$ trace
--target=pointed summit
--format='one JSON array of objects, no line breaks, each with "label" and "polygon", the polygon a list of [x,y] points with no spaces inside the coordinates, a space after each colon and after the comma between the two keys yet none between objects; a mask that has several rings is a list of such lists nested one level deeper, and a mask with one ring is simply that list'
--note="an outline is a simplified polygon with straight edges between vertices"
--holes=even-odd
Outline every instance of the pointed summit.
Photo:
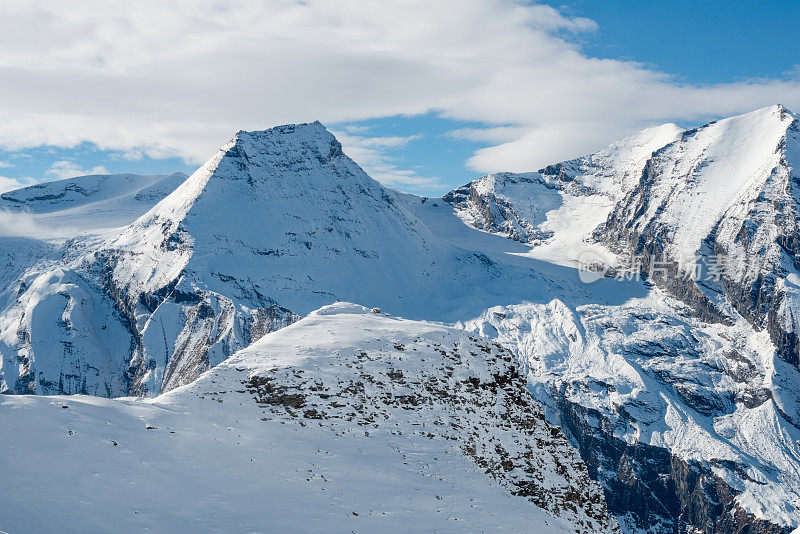
[{"label": "pointed summit", "polygon": [[336,158],[345,156],[340,143],[318,120],[312,123],[289,124],[278,126],[266,130],[256,131],[239,131],[233,139],[233,146],[229,149],[230,155],[243,155],[248,159],[257,158],[273,162],[276,157],[280,160],[285,159],[287,153],[292,153],[301,156],[313,157],[321,163],[326,163]]},{"label": "pointed summit", "polygon": [[164,286],[186,268],[189,260],[219,264],[221,253],[243,253],[264,258],[287,258],[306,254],[323,234],[336,241],[346,238],[348,243],[328,244],[314,252],[336,256],[351,244],[364,252],[383,240],[375,236],[360,244],[372,231],[366,222],[384,220],[386,237],[418,224],[394,206],[392,195],[343,153],[341,145],[320,122],[278,126],[264,131],[240,131],[210,159],[171,194],[144,215],[112,242],[112,248],[131,252],[121,257],[135,258],[135,265],[120,265],[114,275],[125,286],[151,291]]},{"label": "pointed summit", "polygon": [[[379,306],[394,313],[421,318],[438,309],[441,317],[461,306],[475,306],[476,297],[462,303],[453,300],[453,295],[467,295],[475,280],[482,280],[499,268],[489,259],[457,248],[433,234],[404,197],[373,180],[341,150],[341,144],[319,123],[280,126],[265,131],[239,132],[181,186],[117,236],[102,244],[85,263],[100,259],[93,268],[107,278],[108,291],[123,301],[117,306],[128,311],[140,354],[134,361],[134,389],[150,391],[168,390],[193,379],[201,372],[265,332],[281,326],[293,318],[339,299]],[[511,293],[516,283],[521,294],[537,290],[538,275],[520,267],[520,274],[484,290]],[[180,341],[174,347],[164,346],[162,329],[178,329]]]}]

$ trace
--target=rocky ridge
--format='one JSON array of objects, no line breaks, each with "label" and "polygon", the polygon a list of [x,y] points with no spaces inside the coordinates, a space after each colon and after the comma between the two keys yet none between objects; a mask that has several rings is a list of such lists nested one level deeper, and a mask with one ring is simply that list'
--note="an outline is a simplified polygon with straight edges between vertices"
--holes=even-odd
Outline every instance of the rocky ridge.
[{"label": "rocky ridge", "polygon": [[[12,484],[49,473],[47,487],[36,489],[36,506],[46,506],[61,519],[61,529],[104,530],[110,523],[120,527],[171,525],[179,527],[234,525],[246,528],[385,531],[470,528],[478,531],[543,532],[618,532],[616,521],[607,514],[601,488],[589,479],[586,468],[561,431],[546,422],[540,405],[532,398],[509,350],[451,327],[396,318],[352,304],[336,303],[314,312],[294,324],[266,336],[190,383],[153,399],[101,399],[94,397],[0,397],[3,439],[18,462],[3,467],[4,477]],[[30,513],[28,494],[34,485],[29,484],[11,496],[13,504],[4,516],[4,527],[46,528],[47,515]],[[77,458],[94,469],[64,474],[53,466],[74,464]],[[26,443],[30,426],[39,428],[35,443]],[[208,507],[208,494],[216,505]]]}]

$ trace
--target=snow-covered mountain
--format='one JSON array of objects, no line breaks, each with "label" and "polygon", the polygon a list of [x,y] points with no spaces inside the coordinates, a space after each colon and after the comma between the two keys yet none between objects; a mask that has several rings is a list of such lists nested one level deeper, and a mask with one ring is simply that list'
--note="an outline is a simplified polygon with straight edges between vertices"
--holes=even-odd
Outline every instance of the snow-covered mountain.
[{"label": "snow-covered mountain", "polygon": [[[22,235],[39,238],[61,238],[87,232],[97,233],[107,229],[118,228],[131,223],[165,197],[187,178],[181,172],[167,175],[135,175],[127,174],[82,176],[38,184],[0,194],[0,211],[13,215],[27,217],[28,228],[22,228]],[[5,234],[14,230],[13,226],[4,230]]]},{"label": "snow-covered mountain", "polygon": [[[445,202],[426,204],[382,187],[345,155],[336,139],[319,123],[278,127],[262,132],[241,132],[167,197],[123,230],[73,240],[63,247],[58,261],[39,262],[6,291],[6,321],[0,325],[0,347],[7,361],[2,370],[5,388],[20,393],[156,394],[186,383],[267,332],[283,327],[321,305],[340,299],[378,306],[407,317],[452,321],[477,314],[488,306],[524,299],[542,300],[564,291],[546,280],[547,271],[503,253],[455,243],[438,235],[424,217],[453,218]],[[45,340],[35,334],[42,324],[52,324],[52,332]],[[574,295],[585,294],[575,280]]]},{"label": "snow-covered mountain", "polygon": [[614,532],[617,523],[607,515],[601,488],[589,479],[585,466],[561,432],[546,423],[540,406],[533,401],[509,351],[458,329],[390,317],[355,305],[339,303],[318,310],[291,326],[267,335],[188,385],[153,399],[103,399],[95,397],[0,397],[0,431],[4,448],[2,475],[8,487],[0,527],[10,532],[96,532],[168,529],[172,531],[457,532]]},{"label": "snow-covered mountain", "polygon": [[[688,525],[709,531],[734,532],[746,525],[766,531],[798,526],[800,383],[790,320],[798,311],[787,288],[796,277],[793,243],[797,238],[795,176],[800,165],[796,117],[780,106],[774,106],[684,132],[672,125],[646,130],[593,155],[548,167],[536,173],[490,175],[446,195],[466,224],[533,245],[521,255],[569,265],[595,260],[614,275],[636,254],[645,273],[653,260],[701,264],[698,280],[687,282],[674,271],[650,278],[667,292],[655,289],[620,306],[594,304],[571,306],[558,299],[550,303],[493,307],[463,326],[510,346],[528,365],[537,396],[550,407],[550,420],[567,427],[594,477],[604,484],[610,508],[628,528],[684,529]],[[744,270],[726,272],[716,284],[706,278],[714,256],[733,256]]]},{"label": "snow-covered mountain", "polygon": [[444,199],[455,207],[457,215],[467,224],[487,232],[498,234],[534,246],[530,252],[531,256],[566,265],[574,265],[582,253],[605,254],[588,239],[594,230],[607,219],[615,204],[636,187],[646,162],[655,151],[678,138],[683,130],[672,123],[647,129],[613,144],[597,153],[546,167],[538,172],[489,174],[447,194]]},{"label": "snow-covered mountain", "polygon": [[[599,239],[644,257],[643,268],[659,283],[692,305],[705,318],[721,320],[740,314],[759,329],[766,328],[784,360],[800,366],[800,353],[797,291],[800,250],[798,239],[800,164],[800,119],[781,106],[772,106],[751,113],[712,123],[683,133],[680,139],[654,154],[645,167],[640,182],[615,209],[598,233]],[[700,269],[698,281],[686,280],[686,274],[696,263]]]},{"label": "snow-covered mountain", "polygon": [[[435,200],[386,189],[364,173],[320,123],[283,126],[260,132],[239,132],[212,159],[135,221],[120,229],[87,232],[66,242],[34,240],[42,251],[12,256],[0,297],[0,389],[6,392],[48,394],[81,393],[109,397],[170,392],[153,401],[136,401],[135,406],[152,406],[230,370],[231,357],[241,360],[264,334],[286,327],[320,307],[340,299],[381,308],[397,316],[452,323],[508,347],[517,358],[550,424],[561,426],[626,532],[785,532],[800,527],[800,372],[792,355],[796,239],[797,119],[782,107],[772,107],[688,131],[669,125],[648,129],[594,154],[525,174],[500,173],[484,177]],[[669,276],[588,278],[576,266],[605,264],[608,274],[623,274],[630,253],[676,261],[693,252],[708,271],[712,251],[744,257],[747,276],[676,283]],[[347,309],[361,322],[314,323],[314,330],[289,327],[263,339],[278,340],[280,332],[304,332],[308,339],[344,334],[332,326],[368,332],[379,317]],[[380,395],[365,384],[395,380],[374,366],[363,373],[364,395]],[[286,395],[310,396],[293,373],[280,375]],[[485,467],[505,488],[514,481],[494,465]],[[490,417],[474,431],[486,441],[485,427],[495,425]],[[377,361],[390,361],[406,352],[381,354]],[[269,380],[253,387],[272,392]],[[121,406],[113,401],[91,401],[103,406]],[[352,387],[343,396],[363,394]],[[346,359],[347,368],[363,364]]]}]

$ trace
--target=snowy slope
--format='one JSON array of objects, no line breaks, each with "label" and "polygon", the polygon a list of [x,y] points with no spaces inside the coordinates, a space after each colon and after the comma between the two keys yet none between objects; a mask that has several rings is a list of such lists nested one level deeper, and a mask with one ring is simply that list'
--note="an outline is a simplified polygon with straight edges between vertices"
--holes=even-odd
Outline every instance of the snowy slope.
[{"label": "snowy slope", "polygon": [[383,316],[358,306],[341,303],[321,309],[300,322],[269,335],[188,385],[151,400],[8,396],[0,398],[0,430],[4,447],[0,469],[7,486],[0,529],[10,532],[96,532],[142,530],[164,531],[375,532],[534,532],[613,531],[616,525],[605,514],[602,493],[562,434],[544,422],[540,406],[532,401],[506,350],[451,328]]},{"label": "snowy slope", "polygon": [[[771,106],[750,113],[712,123],[684,133],[679,140],[654,154],[648,163],[639,185],[616,207],[598,237],[615,247],[671,264],[665,277],[651,271],[654,280],[695,307],[700,315],[709,318],[740,313],[757,328],[766,328],[785,359],[796,365],[800,364],[800,346],[796,332],[798,328],[794,284],[800,265],[798,239],[798,170],[800,166],[800,120],[782,106]],[[698,283],[676,282],[694,269],[695,264],[703,269]],[[644,269],[654,271],[650,261],[645,261]]]},{"label": "snowy slope", "polygon": [[36,237],[60,238],[84,232],[96,232],[129,224],[174,190],[187,177],[181,173],[167,175],[134,175],[130,174],[82,176],[38,184],[0,194],[0,210],[15,214],[28,215],[32,231],[37,231]]},{"label": "snowy slope", "polygon": [[[0,324],[0,391],[57,393],[63,391],[107,395],[125,394],[127,387],[123,375],[127,366],[125,355],[131,343],[127,329],[115,319],[113,302],[102,295],[90,280],[69,270],[63,261],[65,247],[78,235],[98,235],[129,224],[170,193],[186,176],[177,172],[170,175],[137,176],[128,174],[84,176],[40,184],[4,193],[0,197],[0,299],[3,308]],[[34,368],[34,354],[39,352],[53,356],[41,359]],[[36,387],[35,373],[40,373],[40,386]]]},{"label": "snowy slope", "polygon": [[465,223],[481,230],[506,236],[535,247],[525,255],[564,265],[575,266],[583,253],[591,253],[610,260],[614,257],[603,247],[593,242],[592,233],[609,215],[614,205],[636,186],[647,161],[654,152],[678,138],[683,130],[674,124],[666,124],[641,131],[594,154],[549,166],[535,173],[499,173],[487,175],[447,194],[444,199],[455,207],[458,215]]}]

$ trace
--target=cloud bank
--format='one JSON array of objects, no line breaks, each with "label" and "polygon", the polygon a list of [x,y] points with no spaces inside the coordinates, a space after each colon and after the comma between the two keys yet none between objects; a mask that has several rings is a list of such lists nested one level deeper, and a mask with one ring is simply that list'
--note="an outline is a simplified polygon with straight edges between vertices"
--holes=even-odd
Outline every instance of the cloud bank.
[{"label": "cloud bank", "polygon": [[[711,115],[730,115],[781,102],[791,109],[800,110],[800,70],[786,80],[763,79],[708,86],[687,85],[637,63],[588,57],[570,38],[597,29],[594,21],[566,16],[554,8],[502,0],[381,1],[204,0],[157,2],[12,0],[5,3],[0,28],[0,145],[13,149],[44,144],[71,146],[86,141],[136,157],[180,156],[193,163],[205,160],[238,129],[262,129],[276,124],[317,120],[328,123],[433,111],[447,118],[484,123],[487,127],[452,132],[455,137],[484,141],[490,146],[475,153],[467,164],[476,171],[528,170],[589,151],[646,126],[667,121],[690,121]],[[390,146],[376,145],[367,135],[349,131],[344,144],[378,178],[389,183],[434,180],[392,167],[385,158]]]}]

